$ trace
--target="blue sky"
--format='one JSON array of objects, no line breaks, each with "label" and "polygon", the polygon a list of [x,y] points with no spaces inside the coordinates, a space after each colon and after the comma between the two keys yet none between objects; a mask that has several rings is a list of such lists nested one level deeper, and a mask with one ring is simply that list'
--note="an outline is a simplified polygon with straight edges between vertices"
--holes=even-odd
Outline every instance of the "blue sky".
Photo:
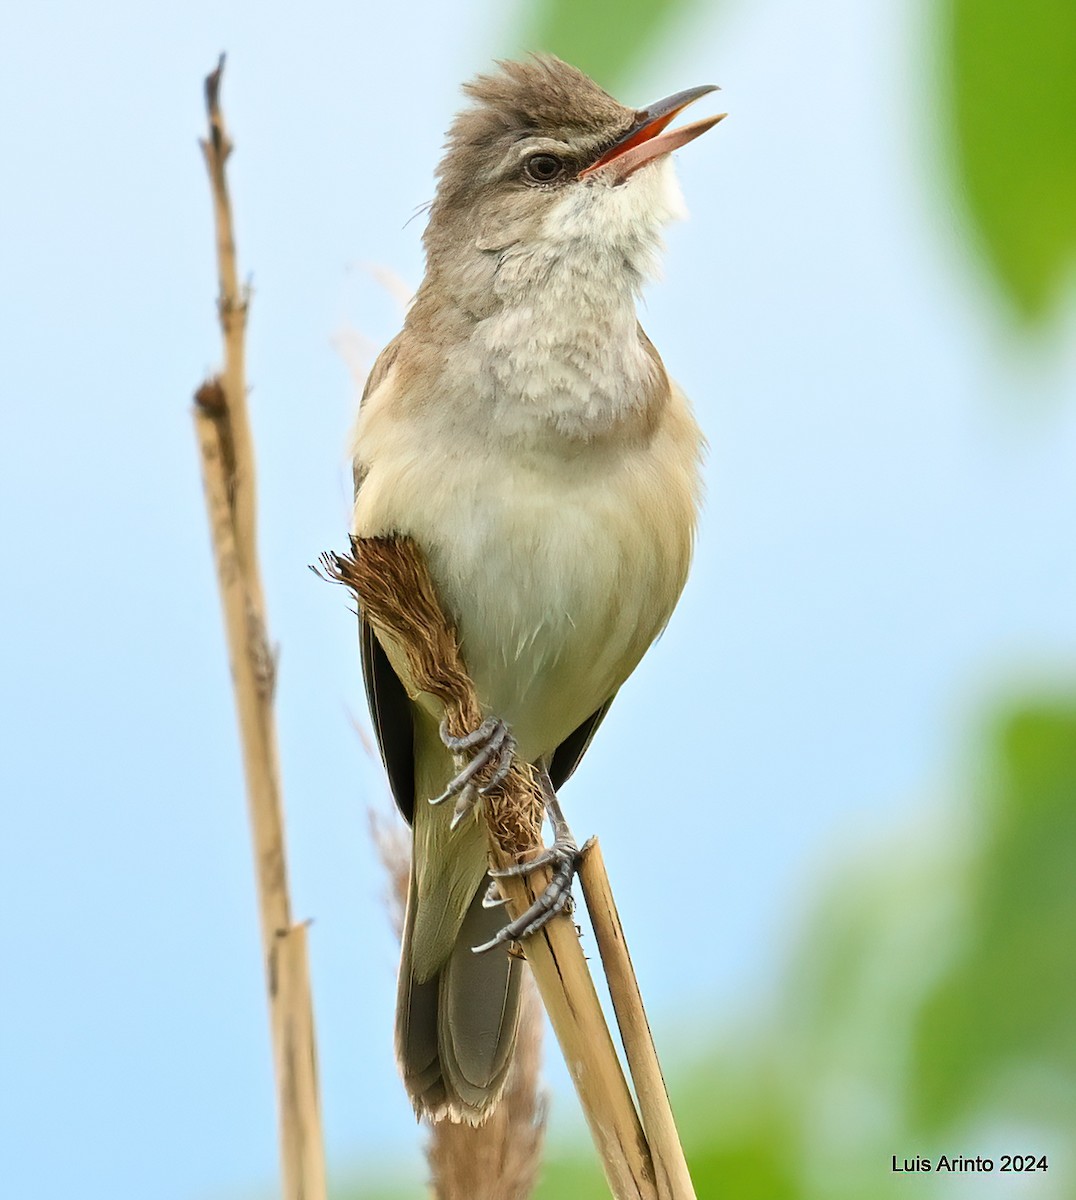
[{"label": "blue sky", "polygon": [[[349,508],[345,443],[357,393],[339,344],[391,337],[400,312],[369,267],[420,278],[420,216],[459,83],[509,44],[510,13],[490,3],[397,6],[212,4],[44,3],[6,14],[0,47],[7,185],[0,194],[6,433],[0,444],[4,559],[0,872],[7,916],[2,1000],[0,1154],[13,1195],[203,1200],[271,1185],[276,1167],[270,1066],[241,772],[189,410],[191,392],[218,359],[209,199],[199,152],[202,77],[226,47],[225,107],[237,145],[232,174],[241,261],[255,285],[248,354],[260,474],[261,544],[273,637],[282,644],[279,716],[296,914],[314,919],[311,942],[330,1161],[342,1170],[416,1156],[416,1133],[390,1058],[394,958],[366,816],[387,794],[349,722],[363,711],[354,631],[343,596],[305,570],[322,549],[343,545]],[[666,44],[622,99],[639,104],[694,83],[720,82],[730,119],[678,157],[692,220],[670,231],[665,280],[648,292],[643,323],[697,407],[711,444],[707,507],[695,570],[676,619],[625,690],[565,799],[577,835],[599,832],[657,1029],[706,1014],[716,1031],[768,995],[796,920],[828,864],[929,815],[959,778],[981,713],[1001,696],[1070,680],[1076,663],[1076,560],[1064,547],[1076,495],[1076,353],[1056,329],[1030,354],[1011,335],[944,183],[927,9],[898,2],[765,0],[700,10],[689,34]],[[574,1111],[561,1070],[550,1065],[561,1114]]]}]

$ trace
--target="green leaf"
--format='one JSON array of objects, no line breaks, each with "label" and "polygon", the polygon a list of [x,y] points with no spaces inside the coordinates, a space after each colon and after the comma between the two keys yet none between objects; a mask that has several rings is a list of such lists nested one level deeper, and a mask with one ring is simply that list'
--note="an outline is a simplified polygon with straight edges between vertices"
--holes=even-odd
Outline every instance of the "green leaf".
[{"label": "green leaf", "polygon": [[1076,258],[1076,3],[1072,0],[945,0],[945,37],[942,66],[949,72],[948,91],[956,156],[957,183],[997,279],[1019,314],[1028,321],[1040,321],[1056,307]]},{"label": "green leaf", "polygon": [[553,53],[582,70],[608,89],[614,89],[630,77],[631,71],[653,51],[656,44],[674,21],[694,6],[694,0],[537,0],[529,8],[530,14],[522,44],[523,50]]},{"label": "green leaf", "polygon": [[608,1200],[609,1190],[596,1157],[592,1152],[585,1157],[575,1157],[570,1154],[552,1152],[541,1167],[539,1183],[533,1200],[559,1200],[564,1197],[571,1197],[575,1200]]},{"label": "green leaf", "polygon": [[[804,1194],[795,1180],[796,1169],[789,1162],[788,1130],[782,1125],[768,1123],[772,1113],[751,1112],[735,1137],[718,1138],[715,1132],[699,1144],[686,1144],[687,1157],[698,1200],[722,1200],[728,1196],[739,1200],[803,1200]],[[554,1154],[544,1165],[535,1200],[609,1200],[609,1190],[596,1159],[580,1160]],[[712,1111],[714,1075],[700,1098]]]},{"label": "green leaf", "polygon": [[928,998],[918,1019],[914,1041],[911,1098],[913,1117],[921,1129],[940,1130],[971,1115],[986,1097],[1001,1092],[1008,1112],[1034,1121],[1057,1115],[1058,1095],[1072,1096],[1076,1071],[1076,915],[1076,705],[1027,709],[1013,716],[1002,728],[998,794],[989,835],[973,880],[967,939],[963,952]]}]

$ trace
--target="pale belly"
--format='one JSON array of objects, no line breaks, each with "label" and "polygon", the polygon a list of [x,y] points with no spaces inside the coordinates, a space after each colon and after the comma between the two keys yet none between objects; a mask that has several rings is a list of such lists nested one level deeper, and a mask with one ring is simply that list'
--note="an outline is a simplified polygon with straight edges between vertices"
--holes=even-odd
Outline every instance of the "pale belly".
[{"label": "pale belly", "polygon": [[486,711],[509,722],[523,756],[532,762],[549,753],[618,690],[668,620],[686,578],[694,523],[694,463],[685,471],[683,455],[659,444],[612,452],[585,450],[569,460],[499,462],[495,470],[468,460],[433,465],[424,475],[422,503],[397,505],[410,488],[405,478],[379,478],[376,464],[363,488],[356,511],[356,532],[405,531],[424,548],[441,601],[458,628],[463,656]]}]

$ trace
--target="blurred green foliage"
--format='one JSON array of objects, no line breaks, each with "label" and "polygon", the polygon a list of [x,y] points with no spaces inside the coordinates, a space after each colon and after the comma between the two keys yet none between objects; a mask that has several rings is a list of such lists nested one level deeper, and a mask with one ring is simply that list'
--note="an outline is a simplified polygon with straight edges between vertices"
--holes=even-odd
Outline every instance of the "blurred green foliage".
[{"label": "blurred green foliage", "polygon": [[653,54],[656,44],[676,20],[695,6],[695,0],[534,0],[528,5],[523,36],[516,51],[551,52],[584,71],[612,92],[630,78],[631,71]]},{"label": "blurred green foliage", "polygon": [[[671,1092],[700,1200],[854,1200],[907,1195],[907,1176],[890,1170],[891,1159],[956,1152],[1045,1152],[1045,1142],[1027,1139],[1027,1129],[1071,1130],[1076,1116],[1076,700],[1015,708],[996,724],[960,819],[942,820],[902,842],[891,840],[841,868],[807,924],[771,1017],[750,1030],[723,1031],[698,1027],[692,1068],[670,1074]],[[608,1195],[595,1159],[585,1149],[552,1146],[536,1200],[604,1200]],[[965,1145],[959,1133],[991,1122],[1024,1130],[1020,1146]],[[944,1197],[967,1184],[963,1176],[917,1175],[916,1195]],[[1056,1190],[1066,1164],[1052,1164],[1050,1195],[1074,1194],[1076,1174]],[[340,1193],[340,1200],[397,1200],[398,1192],[360,1190]]]},{"label": "blurred green foliage", "polygon": [[960,191],[997,279],[1017,312],[1030,323],[1043,320],[1056,306],[1076,264],[1076,3],[1072,0],[945,0],[942,67],[955,145],[953,162]]},{"label": "blurred green foliage", "polygon": [[970,884],[970,907],[966,942],[925,1003],[915,1031],[911,1098],[914,1123],[929,1130],[945,1120],[967,1116],[1000,1079],[1034,1073],[1035,1088],[1006,1088],[1009,1106],[1025,1109],[1015,1114],[1031,1122],[1043,1118],[1043,1103],[1056,1104],[1052,1090],[1043,1086],[1046,1075],[1053,1075],[1060,1088],[1076,1089],[1076,716],[1075,706],[1030,709],[1009,720],[1000,732],[1001,768],[996,797],[988,799],[987,838]]},{"label": "blurred green foliage", "polygon": [[[700,1200],[832,1200],[907,1194],[907,1176],[890,1170],[891,1157],[938,1156],[962,1131],[990,1120],[1022,1128],[1070,1129],[1076,1119],[1076,759],[1076,702],[1032,705],[1013,711],[998,723],[962,825],[937,829],[848,865],[814,914],[781,994],[785,997],[772,1024],[749,1040],[725,1037],[673,1093]],[[596,1172],[588,1189],[552,1174],[540,1198],[605,1196]],[[917,1176],[917,1195],[945,1196],[966,1183],[959,1176]],[[963,1145],[970,1153],[1022,1152],[1030,1146]],[[1055,1190],[1064,1164],[1054,1163],[1050,1195],[1071,1194]]]}]

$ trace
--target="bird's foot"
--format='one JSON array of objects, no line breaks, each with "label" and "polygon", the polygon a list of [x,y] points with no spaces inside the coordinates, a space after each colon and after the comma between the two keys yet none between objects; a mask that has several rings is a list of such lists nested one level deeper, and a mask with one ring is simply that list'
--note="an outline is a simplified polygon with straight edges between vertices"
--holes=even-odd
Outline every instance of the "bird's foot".
[{"label": "bird's foot", "polygon": [[[481,798],[503,783],[511,767],[516,742],[505,721],[489,716],[474,730],[456,738],[448,732],[445,721],[441,721],[440,734],[443,744],[459,759],[470,757],[440,795],[429,800],[430,805],[439,805],[456,796],[451,826],[453,830],[472,811]],[[482,784],[477,784],[477,777],[488,767],[495,763],[495,767],[491,776]]]},{"label": "bird's foot", "polygon": [[504,901],[493,896],[495,881],[499,878],[527,875],[545,864],[552,867],[552,876],[548,885],[522,914],[499,931],[495,937],[486,943],[472,948],[475,954],[487,952],[498,946],[519,942],[543,928],[553,917],[562,912],[571,913],[573,904],[571,885],[579,864],[580,849],[570,833],[564,825],[557,833],[553,845],[531,860],[505,868],[488,871],[493,880],[483,904],[488,907]]}]

